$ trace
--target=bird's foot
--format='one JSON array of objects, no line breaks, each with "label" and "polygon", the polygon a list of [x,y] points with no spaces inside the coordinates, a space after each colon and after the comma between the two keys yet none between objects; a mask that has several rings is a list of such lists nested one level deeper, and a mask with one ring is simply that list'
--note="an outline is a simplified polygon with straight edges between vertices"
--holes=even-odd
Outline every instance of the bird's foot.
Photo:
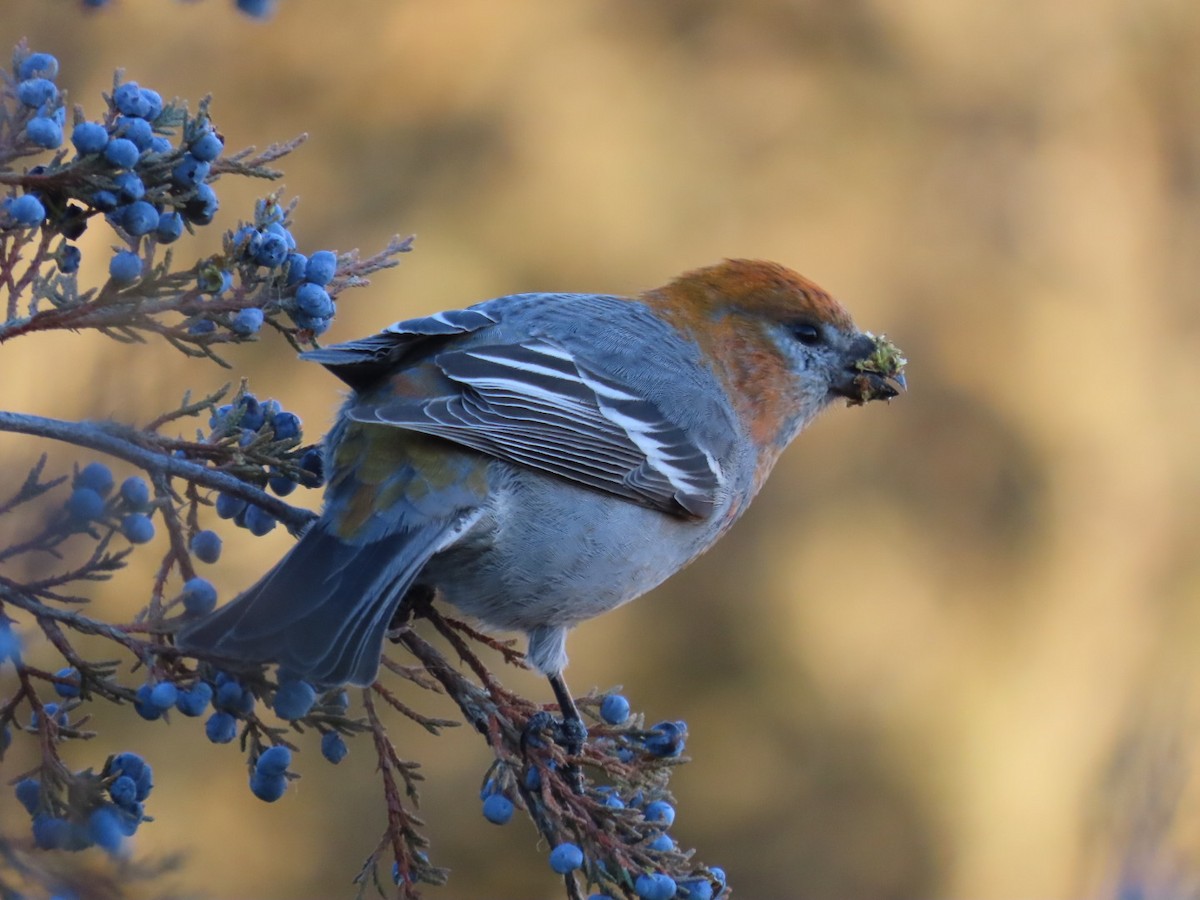
[{"label": "bird's foot", "polygon": [[576,715],[559,718],[544,710],[536,713],[529,718],[523,731],[521,742],[523,747],[541,745],[543,736],[548,733],[552,741],[562,747],[568,755],[578,755],[582,750],[588,735],[586,724]]}]

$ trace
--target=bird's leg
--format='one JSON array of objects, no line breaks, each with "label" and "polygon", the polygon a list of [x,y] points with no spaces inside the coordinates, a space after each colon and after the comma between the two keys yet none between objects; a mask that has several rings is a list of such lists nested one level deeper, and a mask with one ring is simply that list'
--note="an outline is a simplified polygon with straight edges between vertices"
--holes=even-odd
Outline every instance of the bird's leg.
[{"label": "bird's leg", "polygon": [[581,753],[588,731],[560,672],[547,676],[562,715],[561,728],[562,744],[569,754],[576,755]]},{"label": "bird's leg", "polygon": [[[542,732],[550,730],[556,743],[563,747],[568,756],[578,756],[582,751],[587,735],[587,729],[560,672],[547,676],[562,715],[557,722],[550,713],[543,710],[536,713],[527,720],[521,739],[522,751],[530,744],[539,745]],[[569,765],[563,772],[575,794],[583,794],[583,779],[581,770],[575,765]]]},{"label": "bird's leg", "polygon": [[[577,756],[581,753],[587,737],[587,728],[579,712],[560,672],[556,672],[547,676],[561,712],[561,742],[569,756]],[[577,766],[572,765],[565,772],[576,794],[583,794],[583,784],[582,773]]]}]

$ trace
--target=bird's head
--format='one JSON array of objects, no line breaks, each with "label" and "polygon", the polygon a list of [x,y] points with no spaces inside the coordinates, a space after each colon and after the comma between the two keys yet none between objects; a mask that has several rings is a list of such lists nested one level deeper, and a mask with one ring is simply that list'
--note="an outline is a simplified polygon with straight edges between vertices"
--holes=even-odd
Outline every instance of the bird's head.
[{"label": "bird's head", "polygon": [[641,299],[698,345],[729,392],[732,403],[758,443],[783,448],[818,412],[840,397],[852,405],[893,398],[906,388],[903,370],[907,360],[886,337],[859,330],[844,307],[813,282],[779,264],[764,261],[733,259],[685,274]]}]

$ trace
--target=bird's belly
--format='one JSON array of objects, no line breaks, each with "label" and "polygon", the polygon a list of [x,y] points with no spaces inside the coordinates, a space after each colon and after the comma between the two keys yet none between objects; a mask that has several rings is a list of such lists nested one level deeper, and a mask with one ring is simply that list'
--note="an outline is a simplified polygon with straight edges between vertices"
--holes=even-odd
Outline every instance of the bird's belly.
[{"label": "bird's belly", "polygon": [[495,628],[527,631],[540,626],[571,626],[619,606],[658,585],[710,545],[715,537],[704,523],[683,519],[557,479],[504,465],[491,494],[490,510],[464,538],[431,559],[419,580],[437,588],[449,603]]}]

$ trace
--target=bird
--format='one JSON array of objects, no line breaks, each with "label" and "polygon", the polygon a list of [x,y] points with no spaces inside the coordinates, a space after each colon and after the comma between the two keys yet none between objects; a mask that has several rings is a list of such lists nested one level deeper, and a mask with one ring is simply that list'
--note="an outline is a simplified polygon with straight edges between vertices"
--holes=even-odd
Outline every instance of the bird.
[{"label": "bird", "polygon": [[389,627],[405,597],[433,596],[491,628],[527,636],[527,663],[548,678],[563,715],[577,714],[563,678],[568,631],[651,590],[713,545],[744,513],[788,444],[838,398],[854,405],[897,397],[906,387],[903,357],[889,340],[858,329],[844,307],[815,283],[777,262],[731,259],[691,271],[636,297],[579,293],[523,293],[396,323],[372,336],[310,350],[301,357],[322,365],[351,389],[322,447],[327,481],[322,513],[281,560],[243,594],[178,632],[179,649],[244,664],[277,664],[291,676],[323,688],[374,683]]}]

